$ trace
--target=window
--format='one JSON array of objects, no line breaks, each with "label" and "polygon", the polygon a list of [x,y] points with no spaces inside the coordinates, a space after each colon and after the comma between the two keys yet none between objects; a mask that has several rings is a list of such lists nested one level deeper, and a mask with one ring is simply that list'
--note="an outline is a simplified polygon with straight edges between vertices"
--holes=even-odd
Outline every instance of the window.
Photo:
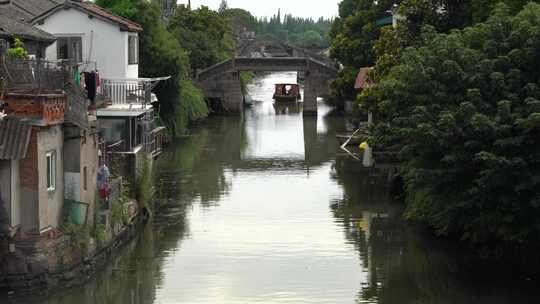
[{"label": "window", "polygon": [[70,60],[76,62],[82,62],[82,37],[59,37],[57,40],[57,58],[59,59]]},{"label": "window", "polygon": [[130,35],[128,38],[128,64],[138,64],[139,51],[138,50],[138,37],[134,35]]},{"label": "window", "polygon": [[56,151],[46,152],[46,158],[47,174],[46,179],[47,177],[47,191],[54,191],[56,188]]}]

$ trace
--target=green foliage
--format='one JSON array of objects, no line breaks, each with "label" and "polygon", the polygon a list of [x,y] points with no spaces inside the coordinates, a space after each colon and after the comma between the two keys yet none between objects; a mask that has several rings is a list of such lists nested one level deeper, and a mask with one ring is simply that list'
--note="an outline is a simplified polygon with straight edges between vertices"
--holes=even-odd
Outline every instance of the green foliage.
[{"label": "green foliage", "polygon": [[132,196],[130,192],[130,185],[123,181],[122,188],[122,192],[119,198],[111,203],[110,217],[111,219],[111,227],[115,227],[119,225],[125,225],[129,224],[129,216],[127,208],[127,205],[130,201]]},{"label": "green foliage", "polygon": [[329,47],[329,41],[328,36],[332,22],[332,19],[326,19],[322,17],[316,20],[316,21],[310,18],[295,17],[289,14],[286,15],[282,18],[280,13],[276,14],[269,19],[266,17],[259,19],[257,25],[257,33],[259,36],[268,35],[275,37],[281,41],[295,46],[305,48],[324,49]]},{"label": "green foliage", "polygon": [[330,53],[333,59],[342,64],[344,68],[340,71],[338,77],[332,85],[332,98],[328,101],[335,106],[342,107],[345,100],[354,100],[357,93],[354,88],[354,82],[358,72],[361,67],[369,67],[374,65],[376,60],[374,49],[374,45],[380,34],[380,27],[376,25],[377,20],[386,16],[388,10],[394,2],[388,0],[375,2],[368,0],[345,0],[340,3],[340,15],[334,22],[330,31],[331,43]]},{"label": "green foliage", "polygon": [[140,207],[149,207],[149,205],[154,193],[153,178],[152,168],[151,164],[151,160],[145,157],[142,161],[142,163],[137,173],[135,188],[135,197]]},{"label": "green foliage", "polygon": [[9,57],[13,58],[24,59],[28,58],[28,53],[26,49],[24,48],[24,44],[21,39],[15,37],[14,42],[12,47],[7,49],[6,53]]},{"label": "green foliage", "polygon": [[181,91],[180,100],[185,101],[191,101],[189,102],[181,102],[179,106],[175,111],[173,116],[175,120],[170,123],[171,127],[171,132],[176,135],[181,134],[185,132],[185,127],[188,123],[205,118],[208,114],[208,108],[205,102],[204,97],[199,89],[190,81],[184,78],[181,82]]},{"label": "green foliage", "polygon": [[254,76],[253,72],[246,71],[242,71],[240,74],[240,81],[242,94],[245,96],[248,92],[247,91],[247,85],[252,82]]},{"label": "green foliage", "polygon": [[258,26],[257,22],[258,22],[256,18],[249,12],[243,9],[236,8],[232,9],[228,9],[219,13],[223,16],[228,19],[231,25],[232,29],[234,33],[238,34],[245,30],[250,31],[256,31]]},{"label": "green foliage", "polygon": [[69,222],[65,222],[62,227],[62,230],[65,235],[69,236],[70,240],[70,248],[75,249],[81,250],[82,253],[87,251],[90,238],[90,231],[86,225],[80,225]]},{"label": "green foliage", "polygon": [[475,246],[490,248],[517,245],[540,241],[540,136],[540,91],[538,82],[540,78],[540,58],[536,49],[540,43],[540,5],[530,3],[514,18],[507,7],[500,4],[486,22],[447,34],[437,34],[427,27],[420,38],[421,45],[404,49],[396,66],[380,78],[377,86],[362,94],[363,106],[376,114],[376,124],[372,134],[377,145],[401,147],[402,171],[406,185],[409,218],[428,222],[439,234],[457,236]]},{"label": "green foliage", "polygon": [[175,14],[170,22],[169,29],[174,35],[177,40],[181,42],[182,46],[187,52],[193,72],[199,69],[203,69],[231,57],[233,52],[233,43],[230,26],[228,19],[216,12],[211,10],[207,7],[203,6],[195,10],[191,10],[183,5],[177,7]]}]

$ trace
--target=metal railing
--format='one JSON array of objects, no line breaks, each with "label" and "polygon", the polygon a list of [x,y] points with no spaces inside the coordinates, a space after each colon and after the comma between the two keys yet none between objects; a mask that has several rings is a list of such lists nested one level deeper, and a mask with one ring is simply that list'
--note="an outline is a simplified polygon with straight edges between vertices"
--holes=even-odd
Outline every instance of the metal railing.
[{"label": "metal railing", "polygon": [[55,90],[64,89],[66,85],[70,82],[73,77],[75,67],[67,61],[50,61],[38,59],[22,59],[12,58],[5,56],[0,56],[0,77],[3,83],[2,88],[12,92],[33,92],[41,90]]},{"label": "metal railing", "polygon": [[122,105],[131,105],[135,104],[140,105],[144,108],[151,103],[151,83],[143,79],[120,79],[104,78],[101,82],[100,90],[105,99],[107,99],[111,101],[113,105],[121,104]]},{"label": "metal railing", "polygon": [[165,139],[166,133],[166,128],[164,127],[158,127],[151,131],[148,137],[149,141],[146,145],[146,150],[147,152],[152,154],[153,158],[159,155],[163,152],[163,147]]}]

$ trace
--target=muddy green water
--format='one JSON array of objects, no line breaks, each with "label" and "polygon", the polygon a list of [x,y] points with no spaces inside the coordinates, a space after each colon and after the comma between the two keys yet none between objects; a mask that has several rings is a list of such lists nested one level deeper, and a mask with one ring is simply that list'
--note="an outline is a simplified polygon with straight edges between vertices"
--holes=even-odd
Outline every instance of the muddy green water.
[{"label": "muddy green water", "polygon": [[169,147],[156,164],[156,200],[158,207],[155,219],[145,227],[144,233],[102,272],[82,286],[35,300],[19,300],[15,303],[64,304],[103,304],[250,303],[539,303],[536,278],[509,272],[503,264],[480,268],[459,250],[432,240],[401,221],[401,208],[380,184],[385,175],[374,169],[366,169],[355,159],[338,151],[335,133],[347,129],[346,119],[330,114],[330,109],[320,104],[318,117],[302,117],[301,108],[296,105],[275,106],[271,99],[274,83],[295,81],[295,74],[281,73],[257,77],[249,89],[257,103],[242,116],[213,118],[192,130],[192,135]]}]

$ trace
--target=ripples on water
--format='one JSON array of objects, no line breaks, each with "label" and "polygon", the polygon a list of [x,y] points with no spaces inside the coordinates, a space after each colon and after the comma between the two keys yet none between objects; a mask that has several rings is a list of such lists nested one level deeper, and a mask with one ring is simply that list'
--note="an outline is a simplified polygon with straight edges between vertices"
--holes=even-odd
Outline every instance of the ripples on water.
[{"label": "ripples on water", "polygon": [[143,235],[102,273],[82,286],[34,303],[172,304],[177,303],[476,303],[538,303],[538,298],[525,283],[507,284],[501,272],[502,280],[488,281],[481,275],[469,276],[448,248],[433,245],[418,233],[402,223],[400,206],[392,202],[386,190],[377,182],[381,175],[376,171],[364,169],[358,162],[344,156],[336,156],[337,146],[334,133],[345,130],[345,119],[328,114],[330,109],[320,103],[318,117],[302,117],[301,108],[294,104],[276,106],[271,100],[274,83],[296,81],[293,73],[280,73],[256,77],[249,89],[255,101],[254,107],[246,111],[243,119],[236,117],[214,118],[193,130],[192,136],[175,143],[157,162],[156,182],[158,210],[153,224],[147,226]]}]

